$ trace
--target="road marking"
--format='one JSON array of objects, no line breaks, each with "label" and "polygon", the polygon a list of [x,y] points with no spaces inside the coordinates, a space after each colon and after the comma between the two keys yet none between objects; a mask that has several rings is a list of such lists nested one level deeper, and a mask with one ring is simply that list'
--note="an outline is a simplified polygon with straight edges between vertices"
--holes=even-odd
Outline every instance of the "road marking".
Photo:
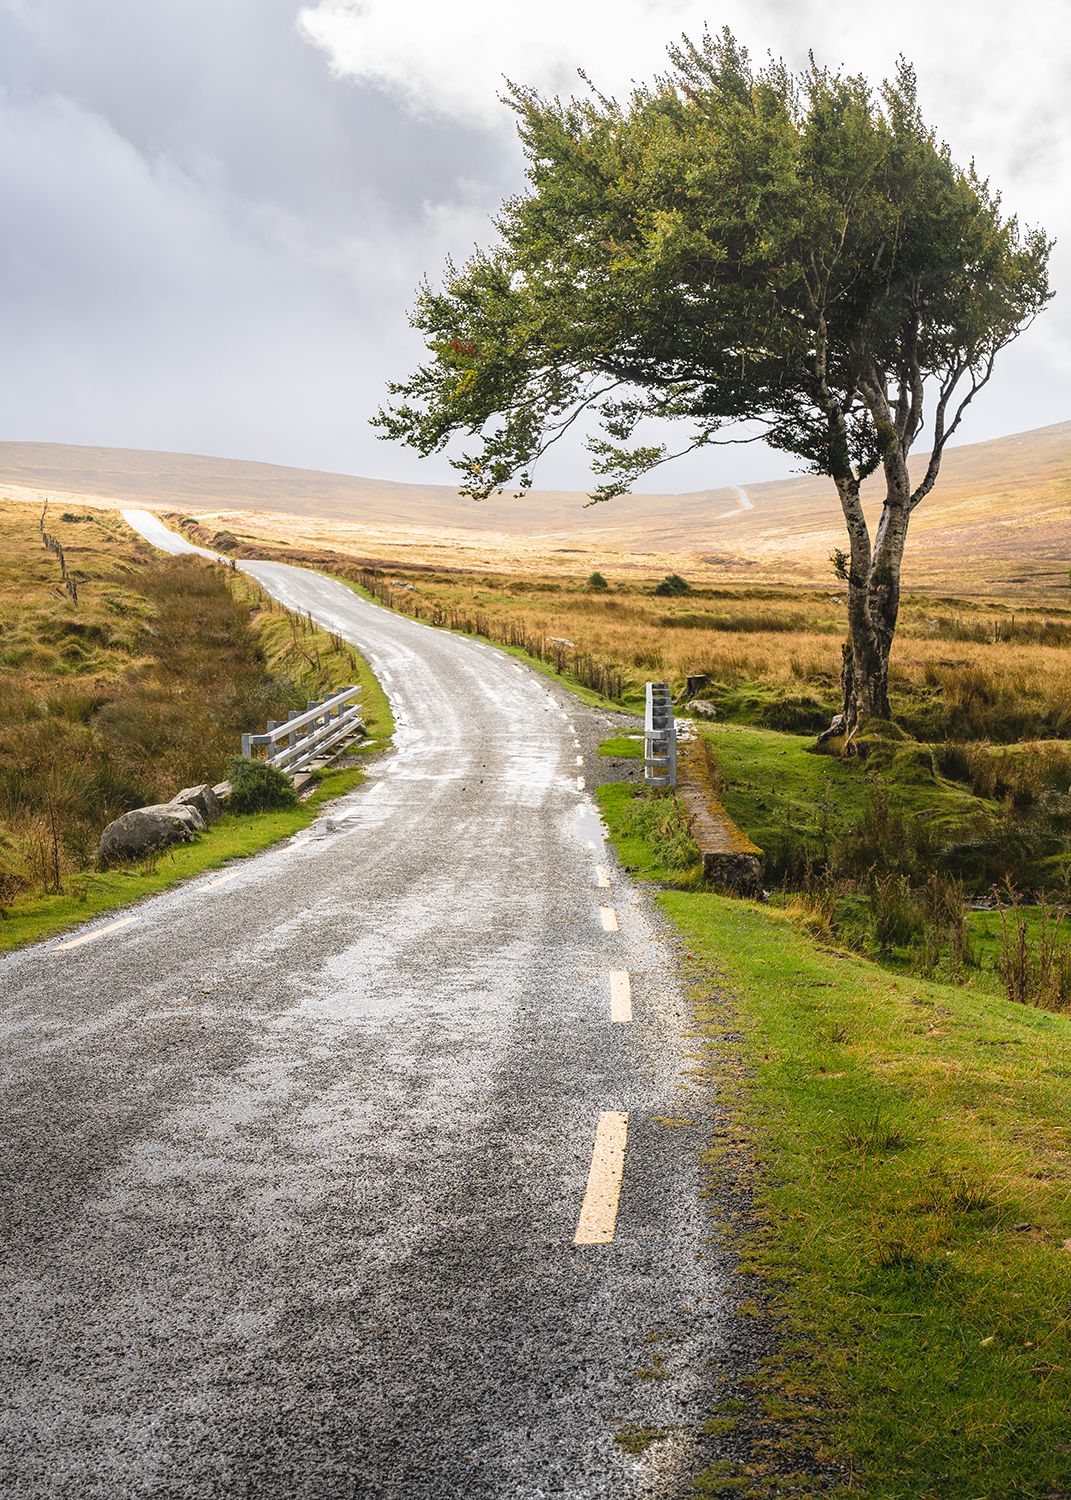
[{"label": "road marking", "polygon": [[605,867],[597,866],[595,871],[596,875],[596,887],[602,889],[609,889],[611,884],[609,870]]},{"label": "road marking", "polygon": [[57,951],[69,950],[94,941],[140,920],[135,916],[119,919],[93,931],[57,945]]},{"label": "road marking", "polygon": [[630,977],[627,971],[611,971],[610,980],[611,1023],[631,1022],[633,1018]]},{"label": "road marking", "polygon": [[628,1114],[621,1111],[605,1111],[599,1116],[586,1190],[573,1243],[580,1246],[612,1243],[616,1226],[627,1136]]},{"label": "road marking", "polygon": [[232,872],[224,874],[202,886],[202,890],[213,890],[238,878],[240,871],[232,871]]},{"label": "road marking", "polygon": [[584,791],[586,784],[584,776],[577,776],[577,791]]},{"label": "road marking", "polygon": [[583,766],[583,755],[577,755],[576,760],[576,766]]},{"label": "road marking", "polygon": [[619,930],[616,912],[613,907],[601,906],[600,911],[603,930],[606,932],[616,932]]}]

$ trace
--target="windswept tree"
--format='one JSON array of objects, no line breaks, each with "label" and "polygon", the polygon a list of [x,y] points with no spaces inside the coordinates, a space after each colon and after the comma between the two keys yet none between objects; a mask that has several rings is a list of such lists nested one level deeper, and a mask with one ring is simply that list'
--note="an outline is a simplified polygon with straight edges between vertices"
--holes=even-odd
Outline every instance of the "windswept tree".
[{"label": "windswept tree", "polygon": [[[526,490],[538,457],[579,419],[590,425],[596,500],[610,500],[675,453],[651,439],[651,418],[687,424],[680,453],[737,437],[740,422],[835,485],[847,527],[848,639],[844,649],[843,708],[830,730],[851,737],[870,718],[890,718],[888,671],[900,600],[901,566],[911,516],[936,483],[943,454],[971,401],[990,379],[998,353],[1026,327],[1050,298],[1047,269],[1051,243],[1040,230],[1024,232],[972,165],[961,169],[921,117],[913,70],[901,60],[894,78],[875,92],[864,79],[812,65],[798,76],[776,61],[756,71],[730,32],[670,49],[671,71],[621,104],[598,93],[564,103],[512,85],[509,95],[528,162],[528,190],[503,205],[494,246],[447,270],[440,290],[424,284],[412,318],[431,356],[407,381],[390,386],[391,402],[375,419],[383,434],[431,454],[463,434],[470,449],[454,461],[464,475],[463,492],[480,499],[507,485]],[[860,487],[871,474],[885,490],[875,531],[870,531]],[[925,432],[930,457],[913,475],[908,455]]]}]

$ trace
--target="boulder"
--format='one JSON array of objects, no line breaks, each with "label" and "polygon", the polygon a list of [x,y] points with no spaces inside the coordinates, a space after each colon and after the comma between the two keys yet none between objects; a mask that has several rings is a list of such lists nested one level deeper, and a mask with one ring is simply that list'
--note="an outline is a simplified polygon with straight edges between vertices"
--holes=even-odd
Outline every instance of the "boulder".
[{"label": "boulder", "polygon": [[716,707],[714,703],[699,699],[691,699],[686,706],[689,712],[696,717],[711,720],[716,718]]},{"label": "boulder", "polygon": [[197,810],[206,824],[218,818],[222,812],[221,802],[213,787],[204,784],[183,789],[172,798],[170,805],[181,806],[192,806]]},{"label": "boulder", "polygon": [[225,780],[214,786],[212,790],[216,798],[221,805],[229,801],[232,793],[232,785],[230,780]]},{"label": "boulder", "polygon": [[154,851],[177,842],[188,842],[205,827],[204,819],[195,807],[186,805],[162,804],[132,810],[115,820],[106,827],[101,837],[98,857],[102,865],[141,858]]}]

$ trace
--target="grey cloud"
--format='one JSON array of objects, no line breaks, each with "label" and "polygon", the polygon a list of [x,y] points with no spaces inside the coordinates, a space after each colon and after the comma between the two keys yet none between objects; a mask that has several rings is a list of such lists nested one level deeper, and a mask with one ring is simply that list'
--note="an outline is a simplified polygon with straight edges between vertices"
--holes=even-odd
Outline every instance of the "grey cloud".
[{"label": "grey cloud", "polygon": [[[420,352],[404,316],[420,276],[489,237],[488,218],[501,198],[523,180],[508,121],[486,129],[441,117],[422,119],[385,88],[337,79],[297,29],[298,0],[34,0],[33,4],[0,0],[0,196],[6,215],[0,243],[0,323],[6,335],[0,398],[3,436],[198,451],[405,478],[450,479],[450,468],[378,443],[366,425],[389,376],[405,373]],[[1044,321],[1006,361],[1001,383],[964,436],[972,438],[1060,419],[1068,414],[1052,370],[1067,358],[1061,323]],[[653,487],[691,488],[785,473],[781,455],[740,448],[699,456],[655,475]],[[1040,123],[1021,173],[1034,192],[1043,192],[1055,139],[1052,120]],[[558,450],[539,476],[544,483],[582,487],[588,470],[576,443]],[[779,33],[781,4],[764,0],[770,35],[786,35],[786,53],[804,42],[802,23]],[[974,122],[978,101],[948,99],[945,108]],[[680,5],[666,7],[667,37],[679,30]]]}]

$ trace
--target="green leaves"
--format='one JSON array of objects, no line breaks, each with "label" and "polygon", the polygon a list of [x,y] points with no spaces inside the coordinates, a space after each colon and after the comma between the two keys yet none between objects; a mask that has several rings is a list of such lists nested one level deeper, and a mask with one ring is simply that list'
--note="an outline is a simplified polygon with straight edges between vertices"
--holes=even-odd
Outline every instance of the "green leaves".
[{"label": "green leaves", "polygon": [[440,291],[422,287],[412,319],[425,338],[430,358],[408,380],[390,388],[391,401],[375,420],[383,434],[430,454],[461,438],[467,450],[453,459],[467,493],[481,497],[507,484],[530,486],[537,458],[575,422],[588,416],[598,499],[618,494],[667,453],[643,436],[651,418],[681,420],[687,447],[716,442],[726,423],[761,422],[771,443],[844,484],[856,484],[887,457],[891,443],[906,453],[922,427],[927,381],[942,400],[938,425],[946,436],[958,420],[953,393],[980,389],[997,353],[1046,303],[1049,242],[1039,230],[1024,235],[972,169],[960,170],[921,119],[913,71],[903,59],[876,96],[864,79],[811,66],[798,78],[774,61],[757,71],[729,32],[670,50],[670,71],[620,104],[597,95],[563,102],[515,85],[508,94],[528,163],[529,191],[505,203],[497,223],[499,241],[460,268],[448,264]]}]

